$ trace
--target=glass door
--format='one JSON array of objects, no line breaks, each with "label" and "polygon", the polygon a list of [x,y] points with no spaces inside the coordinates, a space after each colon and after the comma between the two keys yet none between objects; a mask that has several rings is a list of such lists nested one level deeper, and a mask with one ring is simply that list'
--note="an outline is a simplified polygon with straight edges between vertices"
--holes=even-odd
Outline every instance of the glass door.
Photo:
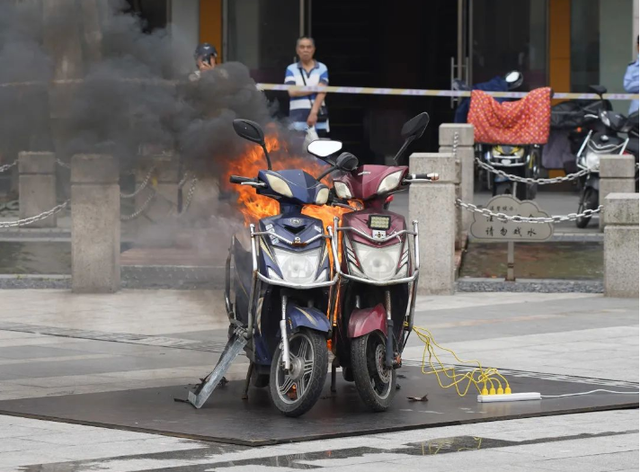
[{"label": "glass door", "polygon": [[252,77],[259,82],[279,83],[283,81],[286,68],[294,60],[296,40],[305,33],[310,12],[304,0],[225,0],[223,6],[223,29],[224,57],[229,61],[240,61],[250,69]]},{"label": "glass door", "polygon": [[472,51],[472,59],[466,70],[473,83],[485,82],[496,76],[503,76],[511,70],[518,70],[523,73],[524,83],[519,90],[524,91],[548,85],[548,0],[466,0],[469,19],[466,25],[462,24],[462,35],[467,34],[463,41],[468,50]]}]

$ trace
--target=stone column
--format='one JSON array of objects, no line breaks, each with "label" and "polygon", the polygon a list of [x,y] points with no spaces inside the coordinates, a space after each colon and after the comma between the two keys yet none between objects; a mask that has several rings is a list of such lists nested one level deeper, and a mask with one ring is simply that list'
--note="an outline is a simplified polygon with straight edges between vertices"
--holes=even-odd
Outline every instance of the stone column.
[{"label": "stone column", "polygon": [[[55,207],[57,203],[56,201],[55,154],[50,152],[20,152],[19,157],[19,218],[22,219],[38,215]],[[47,228],[56,227],[57,223],[56,215],[52,215],[29,225],[30,228]]]},{"label": "stone column", "polygon": [[433,182],[412,184],[410,188],[409,203],[409,212],[411,219],[419,222],[420,274],[418,288],[420,294],[437,294],[450,295],[454,293],[455,275],[456,208],[455,203],[459,166],[452,154],[426,153],[413,153],[410,158],[411,173],[439,173],[439,181]]},{"label": "stone column", "polygon": [[[621,193],[635,193],[635,158],[630,155],[608,155],[600,157],[600,181],[599,200],[600,204],[604,203],[607,196],[612,192]],[[604,215],[600,215],[599,223],[601,232],[604,228]]]},{"label": "stone column", "polygon": [[71,162],[72,252],[72,291],[79,293],[115,293],[120,287],[120,193],[118,165],[115,159],[108,155],[74,155]]},{"label": "stone column", "polygon": [[[456,132],[458,133],[458,146],[456,155],[456,159],[460,166],[460,183],[456,189],[456,196],[465,202],[473,203],[474,187],[474,129],[472,124],[454,124],[446,123],[439,126],[439,153],[452,153],[454,137]],[[473,213],[457,208],[457,219],[456,248],[460,249],[463,245],[464,233],[468,231],[473,219]]]},{"label": "stone column", "polygon": [[604,217],[605,222],[604,235],[604,288],[605,296],[612,297],[623,297],[638,298],[639,294],[639,193],[611,193],[604,199],[606,211]]}]

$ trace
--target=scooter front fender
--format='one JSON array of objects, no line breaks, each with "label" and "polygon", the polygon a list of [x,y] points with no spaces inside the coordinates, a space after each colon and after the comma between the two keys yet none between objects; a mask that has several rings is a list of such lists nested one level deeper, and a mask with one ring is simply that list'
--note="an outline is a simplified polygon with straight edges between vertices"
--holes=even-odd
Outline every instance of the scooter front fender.
[{"label": "scooter front fender", "polygon": [[590,187],[596,190],[597,191],[599,191],[600,181],[600,179],[599,174],[589,174],[589,176],[586,181],[585,183],[585,187]]},{"label": "scooter front fender", "polygon": [[377,330],[381,331],[386,337],[387,333],[387,328],[386,311],[383,305],[381,303],[371,308],[355,309],[350,316],[348,327],[348,338],[358,338]]},{"label": "scooter front fender", "polygon": [[319,332],[328,333],[330,329],[330,324],[326,314],[314,307],[300,307],[291,303],[287,305],[287,323],[291,331],[295,331],[302,327],[305,327]]}]

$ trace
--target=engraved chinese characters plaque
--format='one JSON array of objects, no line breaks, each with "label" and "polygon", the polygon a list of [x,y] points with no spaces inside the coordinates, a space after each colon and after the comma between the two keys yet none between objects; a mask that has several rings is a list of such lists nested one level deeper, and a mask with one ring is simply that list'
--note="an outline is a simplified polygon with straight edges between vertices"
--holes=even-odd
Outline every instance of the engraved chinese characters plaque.
[{"label": "engraved chinese characters plaque", "polygon": [[[535,242],[547,240],[553,235],[553,225],[549,223],[528,223],[508,221],[501,221],[494,217],[486,217],[478,213],[474,213],[474,220],[470,229],[471,235],[478,240],[498,242]],[[547,213],[540,209],[534,201],[521,201],[510,195],[500,195],[492,198],[485,206],[494,213],[502,213],[509,216],[519,215],[525,217],[550,217]]]}]

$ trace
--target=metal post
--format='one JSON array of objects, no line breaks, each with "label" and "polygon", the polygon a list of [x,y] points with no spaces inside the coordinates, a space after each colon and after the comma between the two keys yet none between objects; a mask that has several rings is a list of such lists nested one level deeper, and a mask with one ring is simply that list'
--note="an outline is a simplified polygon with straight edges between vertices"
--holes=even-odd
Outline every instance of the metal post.
[{"label": "metal post", "polygon": [[[508,250],[507,259],[507,272],[506,281],[515,281],[515,268],[514,259],[515,245],[514,241],[510,241],[506,244],[508,245],[507,250]],[[516,188],[519,183],[513,182],[512,189],[512,195],[515,199],[516,195]]]},{"label": "metal post", "polygon": [[515,281],[514,264],[514,253],[515,249],[514,246],[515,244],[512,240],[507,243],[508,247],[507,262],[507,272],[506,281]]}]

